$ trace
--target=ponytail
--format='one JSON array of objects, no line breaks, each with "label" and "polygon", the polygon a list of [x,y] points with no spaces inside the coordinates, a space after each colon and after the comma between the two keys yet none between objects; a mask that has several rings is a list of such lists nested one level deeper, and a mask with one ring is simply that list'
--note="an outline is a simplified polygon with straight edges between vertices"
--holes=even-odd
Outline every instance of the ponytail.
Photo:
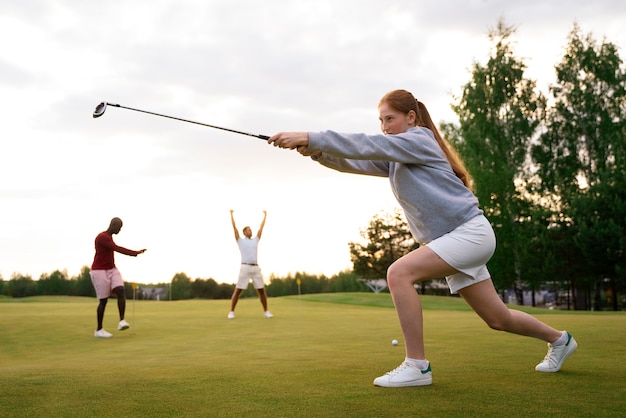
[{"label": "ponytail", "polygon": [[418,126],[425,127],[432,131],[439,145],[443,151],[455,174],[458,178],[462,180],[463,184],[471,190],[474,191],[474,187],[473,180],[469,172],[465,166],[460,156],[454,147],[442,137],[437,128],[432,121],[428,111],[423,103],[419,101],[416,101],[418,105],[418,116],[416,122]]}]

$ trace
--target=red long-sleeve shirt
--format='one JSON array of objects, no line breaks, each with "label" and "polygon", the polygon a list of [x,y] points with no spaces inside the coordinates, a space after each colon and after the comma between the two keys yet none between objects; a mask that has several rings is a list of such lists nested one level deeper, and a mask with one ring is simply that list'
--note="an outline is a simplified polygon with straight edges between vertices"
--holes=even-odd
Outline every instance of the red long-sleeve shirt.
[{"label": "red long-sleeve shirt", "polygon": [[91,269],[94,270],[107,270],[115,268],[114,256],[114,252],[118,252],[130,256],[136,256],[141,252],[128,249],[115,244],[111,235],[105,231],[98,234],[95,240],[95,254],[93,263]]}]

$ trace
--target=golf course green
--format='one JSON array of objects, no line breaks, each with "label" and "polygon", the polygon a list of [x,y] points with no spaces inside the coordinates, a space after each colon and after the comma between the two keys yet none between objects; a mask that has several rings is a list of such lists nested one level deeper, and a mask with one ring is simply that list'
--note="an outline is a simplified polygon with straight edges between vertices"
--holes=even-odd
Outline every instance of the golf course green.
[{"label": "golf course green", "polygon": [[533,368],[546,354],[545,342],[490,330],[459,298],[423,296],[426,348],[433,371],[433,386],[395,389],[374,387],[371,380],[398,365],[404,358],[404,343],[389,294],[343,293],[270,298],[269,307],[275,317],[266,320],[256,297],[241,299],[235,320],[228,320],[229,300],[152,301],[128,301],[126,318],[132,325],[128,331],[116,331],[117,313],[114,299],[109,302],[103,327],[114,334],[110,339],[94,339],[96,299],[73,297],[38,297],[18,299],[0,298],[0,416],[5,417],[464,417],[524,417],[557,416],[580,417],[624,417],[626,409],[626,319],[625,313],[552,311],[521,307],[554,327],[572,332],[580,346],[558,373],[537,373]]}]

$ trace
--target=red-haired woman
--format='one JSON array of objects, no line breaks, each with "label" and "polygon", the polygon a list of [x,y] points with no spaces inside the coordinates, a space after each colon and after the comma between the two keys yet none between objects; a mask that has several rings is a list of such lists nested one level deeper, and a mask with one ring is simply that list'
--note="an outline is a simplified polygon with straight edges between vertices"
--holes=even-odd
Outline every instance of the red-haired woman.
[{"label": "red-haired woman", "polygon": [[394,194],[403,209],[413,236],[422,246],[397,260],[388,268],[387,281],[400,323],[406,347],[406,358],[397,368],[374,380],[374,385],[388,387],[420,386],[432,384],[432,370],[425,354],[423,335],[423,319],[420,298],[414,287],[417,282],[445,277],[452,293],[458,293],[485,322],[493,329],[536,338],[548,342],[548,354],[534,369],[541,372],[557,372],[567,357],[573,353],[578,345],[570,333],[550,327],[527,313],[507,308],[496,291],[486,264],[493,254],[496,245],[493,229],[484,215],[472,190],[472,180],[460,157],[438,132],[425,106],[408,91],[396,90],[387,94],[379,101],[378,110],[383,135],[343,134],[332,131],[316,132],[282,132],[271,137],[267,142],[281,148],[294,149],[327,167],[343,172],[388,177]]}]

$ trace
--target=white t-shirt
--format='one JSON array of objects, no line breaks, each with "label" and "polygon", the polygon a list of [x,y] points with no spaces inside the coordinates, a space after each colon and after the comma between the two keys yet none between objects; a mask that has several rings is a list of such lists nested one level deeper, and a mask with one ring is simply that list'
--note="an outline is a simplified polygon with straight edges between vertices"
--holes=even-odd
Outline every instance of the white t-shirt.
[{"label": "white t-shirt", "polygon": [[241,255],[241,262],[248,264],[257,264],[257,252],[259,240],[259,236],[255,236],[249,239],[245,237],[240,237],[237,241]]}]

